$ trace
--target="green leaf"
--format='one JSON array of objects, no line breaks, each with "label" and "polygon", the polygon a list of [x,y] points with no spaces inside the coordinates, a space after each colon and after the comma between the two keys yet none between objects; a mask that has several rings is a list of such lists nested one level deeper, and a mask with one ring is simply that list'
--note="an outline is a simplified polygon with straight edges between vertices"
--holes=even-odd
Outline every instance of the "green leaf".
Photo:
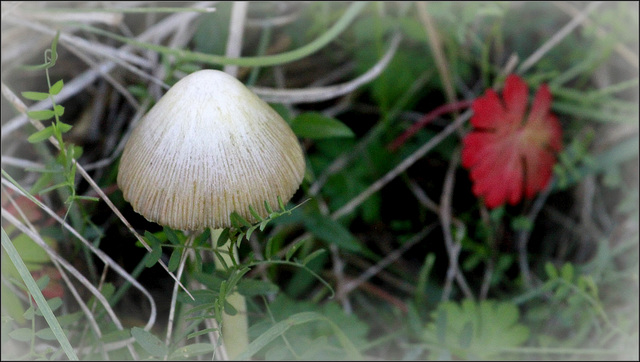
[{"label": "green leaf", "polygon": [[168,268],[170,272],[174,272],[178,268],[182,254],[182,249],[180,248],[175,248],[172,253],[168,264]]},{"label": "green leaf", "polygon": [[101,290],[100,289],[101,294],[106,298],[104,299],[110,299],[113,295],[114,294],[116,289],[113,283],[108,282],[103,284]]},{"label": "green leaf", "polygon": [[273,211],[269,203],[265,200],[264,202],[265,208],[270,215],[271,213],[272,215]]},{"label": "green leaf", "polygon": [[261,280],[251,279],[242,279],[237,285],[237,289],[239,293],[245,296],[250,297],[260,295],[276,294],[279,290],[279,287],[271,282]]},{"label": "green leaf", "polygon": [[[48,305],[52,312],[56,310],[62,306],[62,300],[60,297],[56,297],[46,301]],[[43,315],[41,309],[37,309],[35,312],[36,315],[42,316]]]},{"label": "green leaf", "polygon": [[150,354],[155,357],[161,358],[167,355],[168,349],[165,343],[149,332],[141,328],[137,327],[133,327],[131,330],[131,334],[140,345]]},{"label": "green leaf", "polygon": [[65,108],[61,105],[55,105],[53,111],[55,115],[59,117],[63,115],[64,113]]},{"label": "green leaf", "polygon": [[[15,320],[19,324],[23,324],[25,321],[25,316],[26,312],[21,301],[12,290],[7,287],[4,283],[0,283],[0,293],[1,303],[3,310],[7,312],[9,318]],[[3,277],[7,276],[6,275],[3,270]],[[31,315],[33,315],[33,309],[31,308]],[[8,260],[5,264],[9,264]],[[3,267],[5,263],[3,260]]]},{"label": "green leaf", "polygon": [[250,204],[249,207],[250,212],[255,219],[259,221],[262,221],[263,219],[255,210]]},{"label": "green leaf", "polygon": [[319,249],[308,255],[308,256],[304,258],[301,264],[306,265],[314,259],[325,252],[327,250],[323,249]]},{"label": "green leaf", "polygon": [[562,267],[560,271],[562,278],[569,282],[572,282],[574,278],[574,268],[572,264],[570,263],[565,263]]},{"label": "green leaf", "polygon": [[150,268],[157,263],[160,258],[162,254],[162,250],[161,247],[156,247],[158,248],[153,248],[151,252],[147,254],[147,255],[145,259],[145,267]]},{"label": "green leaf", "polygon": [[196,252],[193,254],[195,255],[195,259],[193,262],[193,271],[196,272],[201,272],[202,270],[203,264],[202,257],[202,253]]},{"label": "green leaf", "polygon": [[56,340],[56,337],[52,330],[49,328],[45,328],[38,331],[37,331],[35,335],[41,339],[46,340],[52,340],[50,341]]},{"label": "green leaf", "polygon": [[36,111],[28,111],[27,114],[28,117],[34,120],[47,120],[52,118],[55,116],[55,112],[51,110],[40,110]]},{"label": "green leaf", "polygon": [[529,329],[525,326],[518,323],[519,313],[515,304],[507,302],[500,302],[488,300],[478,302],[468,299],[459,302],[444,302],[439,304],[437,308],[432,314],[432,322],[428,323],[424,330],[423,338],[428,343],[439,345],[455,359],[494,359],[503,354],[505,350],[511,350],[522,345],[529,337]]},{"label": "green leaf", "polygon": [[84,315],[82,311],[78,311],[80,312],[71,313],[62,315],[58,317],[58,321],[61,326],[68,326],[73,324],[77,322],[82,318],[84,317]]},{"label": "green leaf", "polygon": [[50,88],[49,93],[52,95],[57,95],[62,89],[64,85],[64,83],[62,79],[58,81]]},{"label": "green leaf", "polygon": [[549,279],[557,279],[558,277],[558,272],[556,268],[551,262],[547,262],[545,265],[545,270]]},{"label": "green leaf", "polygon": [[250,239],[252,234],[259,226],[259,224],[257,224],[247,229],[246,235],[246,239],[248,240]]},{"label": "green leaf", "polygon": [[76,159],[80,158],[83,153],[83,149],[81,146],[73,145],[69,145],[68,149],[70,153],[71,157],[72,157]]},{"label": "green leaf", "polygon": [[326,242],[335,244],[343,249],[354,252],[360,252],[363,250],[362,246],[356,238],[343,225],[327,216],[315,212],[308,215],[304,220],[305,227],[318,238]]},{"label": "green leaf", "polygon": [[23,342],[27,342],[31,341],[33,334],[33,333],[32,329],[28,328],[19,328],[14,330],[9,333],[9,336],[14,339]]},{"label": "green leaf", "polygon": [[[201,245],[208,240],[211,234],[210,229],[208,228],[206,228],[203,232],[194,239],[193,246],[196,247],[200,246]],[[195,254],[198,255],[198,253]]]},{"label": "green leaf", "polygon": [[219,295],[216,291],[203,289],[201,290],[196,290],[190,291],[194,299],[191,299],[187,294],[182,292],[178,294],[177,299],[183,303],[195,305],[209,305],[209,309],[213,303]]},{"label": "green leaf", "polygon": [[246,350],[235,358],[238,360],[246,360],[253,356],[262,349],[277,338],[283,335],[286,331],[292,327],[315,321],[325,321],[331,326],[333,333],[341,344],[346,353],[346,359],[353,360],[361,360],[362,356],[353,344],[337,325],[321,314],[314,312],[302,312],[293,315],[286,319],[275,324],[250,343]]},{"label": "green leaf", "polygon": [[238,312],[236,308],[230,303],[225,300],[224,303],[224,312],[229,315],[232,316],[238,315],[237,314]]},{"label": "green leaf", "polygon": [[132,336],[129,330],[125,329],[121,330],[118,330],[111,332],[106,333],[101,336],[100,341],[104,343],[108,343],[120,341],[128,339]]},{"label": "green leaf", "polygon": [[204,343],[197,343],[189,345],[177,349],[170,355],[169,359],[172,360],[185,358],[189,358],[204,354],[213,352],[216,348],[216,346],[212,344]]},{"label": "green leaf", "polygon": [[49,98],[49,94],[48,93],[27,91],[21,93],[23,97],[30,100],[39,101],[44,100]]},{"label": "green leaf", "polygon": [[229,238],[230,232],[228,228],[224,228],[226,229],[223,229],[218,238],[216,244],[217,247],[221,247],[226,243]]},{"label": "green leaf", "polygon": [[34,133],[28,137],[27,141],[31,143],[37,143],[46,140],[53,135],[54,131],[53,127],[50,126]]},{"label": "green leaf", "polygon": [[160,246],[162,242],[154,234],[149,232],[150,231],[145,231],[144,237],[145,239],[152,248],[155,248],[156,246]]},{"label": "green leaf", "polygon": [[[50,258],[46,251],[35,242],[26,234],[18,234],[12,241],[14,247],[19,254],[22,260],[30,271],[41,270],[42,268],[42,264],[50,261]],[[2,254],[2,271],[3,275],[10,275],[19,278],[18,272],[8,260],[6,254]],[[48,239],[45,239],[46,242],[50,242],[50,246],[55,244]],[[43,276],[42,280],[49,278]],[[38,282],[36,282],[39,288]]]},{"label": "green leaf", "polygon": [[265,259],[267,260],[271,259],[272,255],[273,255],[273,245],[272,247],[273,242],[273,238],[269,238],[266,244],[265,249]]},{"label": "green leaf", "polygon": [[313,139],[320,139],[342,137],[354,137],[354,133],[345,125],[341,122],[333,118],[327,117],[315,112],[307,112],[299,115],[291,121],[291,128],[298,137]]},{"label": "green leaf", "polygon": [[163,229],[164,232],[167,237],[167,238],[171,244],[176,245],[180,245],[181,243],[178,237],[178,236],[173,229],[170,228],[165,226]]},{"label": "green leaf", "polygon": [[223,279],[219,277],[214,274],[199,272],[198,273],[194,273],[193,275],[196,280],[212,290],[219,290],[221,284],[223,280]]},{"label": "green leaf", "polygon": [[220,268],[224,269],[222,270],[226,270],[228,269],[228,265],[221,253],[216,249],[213,251],[216,257],[220,264]]},{"label": "green leaf", "polygon": [[148,268],[152,267],[160,258],[162,254],[162,250],[161,243],[151,232],[145,231],[145,238],[150,245],[152,251],[146,255],[145,260],[145,266]]},{"label": "green leaf", "polygon": [[[187,335],[187,339],[190,339],[198,336],[207,334],[213,332],[219,332],[219,328],[207,328],[199,330],[196,332],[194,332]],[[171,355],[174,356],[174,354]]]},{"label": "green leaf", "polygon": [[[73,126],[62,122],[57,122],[56,124],[61,133],[65,133],[71,130]],[[77,158],[78,156],[74,154],[73,157]],[[59,116],[61,115],[63,114],[59,114]]]},{"label": "green leaf", "polygon": [[308,238],[306,239],[304,239],[300,240],[290,247],[285,256],[285,260],[289,261],[290,259],[295,253],[305,242],[309,240]]},{"label": "green leaf", "polygon": [[230,216],[232,224],[237,227],[240,228],[241,226],[250,227],[253,225],[247,221],[247,220],[237,213],[236,212],[232,212]]},{"label": "green leaf", "polygon": [[470,347],[472,342],[473,336],[473,324],[469,321],[465,323],[461,333],[459,337],[459,344],[462,348],[466,349]]}]

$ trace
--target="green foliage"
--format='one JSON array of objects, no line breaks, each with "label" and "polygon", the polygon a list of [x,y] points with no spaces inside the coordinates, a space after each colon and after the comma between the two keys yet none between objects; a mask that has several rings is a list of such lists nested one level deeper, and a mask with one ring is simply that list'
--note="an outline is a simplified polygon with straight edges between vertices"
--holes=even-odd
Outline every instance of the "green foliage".
[{"label": "green foliage", "polygon": [[[52,309],[48,302],[44,297],[39,286],[38,286],[22,260],[20,255],[11,242],[3,227],[2,229],[2,245],[7,254],[17,270],[28,291],[29,296],[33,298],[49,326],[51,333],[45,331],[45,334],[48,338],[57,340],[65,353],[70,360],[78,360],[77,356],[54,314]],[[32,323],[31,331],[25,331],[25,329],[17,329],[18,332],[12,331],[14,334],[13,338],[24,341],[33,340],[38,332],[34,330],[35,325]],[[34,319],[28,314],[28,309],[23,316],[26,319]],[[57,304],[58,308],[62,303],[59,301],[51,301],[52,304]],[[32,348],[29,353],[34,355],[34,352]],[[33,348],[32,342],[30,347]]]},{"label": "green foliage", "polygon": [[363,247],[359,241],[342,225],[328,216],[322,214],[317,210],[313,210],[308,208],[312,210],[305,214],[304,221],[305,226],[313,235],[327,243],[336,245],[342,249],[357,253],[363,251]]},{"label": "green foliage", "polygon": [[249,333],[257,337],[254,341],[262,343],[251,351],[268,360],[286,360],[293,359],[316,360],[326,360],[361,359],[360,354],[357,349],[365,345],[368,326],[354,315],[346,315],[335,302],[328,303],[320,308],[309,302],[298,302],[290,299],[281,293],[274,301],[268,304],[268,316],[253,325]]},{"label": "green foliage", "polygon": [[258,220],[255,224],[252,224],[234,211],[230,216],[233,227],[225,229],[217,241],[217,246],[222,246],[228,239],[231,240],[230,245],[239,245],[243,238],[249,239],[255,230],[263,231],[268,224],[274,220],[285,215],[290,215],[292,211],[301,206],[303,203],[297,205],[290,209],[287,210],[280,196],[277,197],[279,210],[274,211],[272,206],[265,200],[264,203],[265,208],[269,214],[267,217],[263,217],[258,214],[252,206],[249,206],[252,216]]},{"label": "green foliage", "polygon": [[520,318],[518,309],[514,304],[489,300],[476,302],[466,299],[460,303],[452,302],[440,303],[431,316],[431,321],[426,325],[423,338],[440,358],[485,359],[492,359],[506,356],[505,352],[512,348],[520,346],[530,337],[529,329],[519,322]]},{"label": "green foliage", "polygon": [[141,328],[135,327],[131,329],[131,334],[135,339],[138,344],[143,347],[145,351],[149,353],[152,357],[162,358],[166,356],[168,352],[167,346],[160,340],[155,336],[149,332]]},{"label": "green foliage", "polygon": [[314,139],[319,139],[341,137],[352,137],[355,135],[348,127],[338,120],[324,116],[318,113],[311,112],[307,112],[299,115],[291,121],[291,128],[298,137]]},{"label": "green foliage", "polygon": [[[56,159],[57,165],[52,168],[48,168],[36,184],[37,188],[30,190],[34,193],[43,194],[56,189],[65,188],[69,194],[65,202],[70,207],[73,202],[80,199],[98,201],[98,198],[81,196],[76,195],[75,179],[76,171],[76,159],[82,155],[82,148],[71,145],[66,145],[61,135],[70,131],[72,126],[61,121],[60,117],[64,114],[64,107],[55,103],[54,96],[59,94],[64,85],[63,80],[59,80],[52,85],[49,74],[49,69],[56,65],[57,56],[57,44],[60,33],[58,32],[54,38],[50,48],[45,51],[43,64],[26,68],[30,70],[45,70],[46,78],[49,89],[48,93],[38,92],[22,92],[22,96],[27,99],[38,101],[49,99],[52,104],[52,110],[28,111],[27,116],[37,121],[55,119],[50,125],[30,135],[27,140],[31,143],[38,143],[53,137],[57,143],[60,153]],[[45,188],[52,179],[54,174],[62,175],[63,181]]]}]

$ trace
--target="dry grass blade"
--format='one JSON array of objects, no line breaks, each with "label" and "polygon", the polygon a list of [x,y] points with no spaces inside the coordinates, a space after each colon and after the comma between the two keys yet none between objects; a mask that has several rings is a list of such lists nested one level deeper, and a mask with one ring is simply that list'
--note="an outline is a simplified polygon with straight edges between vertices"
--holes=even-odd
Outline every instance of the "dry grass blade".
[{"label": "dry grass blade", "polygon": [[390,43],[389,48],[381,59],[369,70],[360,76],[346,83],[331,86],[314,88],[294,89],[276,89],[260,87],[251,87],[252,90],[267,102],[292,104],[297,103],[304,103],[319,102],[335,98],[352,92],[360,87],[376,78],[387,66],[393,57],[401,41],[401,34],[395,34]]},{"label": "dry grass blade", "polygon": [[[156,304],[150,293],[134,278],[110,257],[87,240],[70,225],[58,216],[55,212],[45,205],[36,201],[37,206],[44,211],[66,229],[79,240],[107,265],[129,282],[137,289],[144,294],[150,304],[151,312],[145,328],[148,329],[152,328],[155,323],[157,312]],[[1,183],[18,194],[26,196],[22,191],[3,178]]]},{"label": "dry grass blade", "polygon": [[459,267],[458,262],[458,258],[462,247],[461,243],[464,233],[459,231],[455,242],[451,230],[452,213],[451,206],[451,201],[455,179],[455,171],[459,163],[459,149],[450,160],[446,175],[440,202],[439,215],[444,236],[446,249],[449,256],[449,265],[441,299],[443,301],[448,300],[451,292],[451,282],[455,279],[467,299],[474,299],[474,296]]},{"label": "dry grass blade", "polygon": [[339,288],[336,294],[341,298],[341,293],[346,295],[364,283],[371,278],[379,273],[388,266],[397,260],[407,251],[425,238],[436,226],[432,224],[425,227],[420,231],[414,235],[399,248],[390,253],[377,263],[366,270],[356,278],[346,283],[341,290]]},{"label": "dry grass blade", "polygon": [[[46,243],[38,233],[34,232],[8,212],[4,208],[0,211],[3,218],[4,218],[22,232],[28,236],[40,246],[50,257],[61,265],[91,292],[94,296],[103,306],[114,324],[119,330],[125,329],[117,316],[102,293],[74,267],[62,257]],[[135,351],[130,345],[127,345],[133,357],[137,355]]]},{"label": "dry grass blade", "polygon": [[[227,42],[227,46],[225,56],[231,58],[239,57],[241,54],[246,16],[248,8],[248,2],[244,1],[238,1],[233,4],[232,9],[229,33]],[[238,69],[238,65],[225,65],[223,71],[237,78]]]},{"label": "dry grass blade", "polygon": [[586,20],[588,15],[604,3],[602,2],[592,2],[579,14],[574,18],[542,45],[521,64],[518,70],[519,73],[524,73],[529,69],[545,55],[549,51],[558,44],[577,27]]},{"label": "dry grass blade", "polygon": [[379,190],[396,177],[407,169],[448,136],[457,130],[462,124],[468,120],[471,115],[471,110],[465,112],[448,126],[436,135],[429,141],[423,145],[390,171],[372,184],[365,190],[339,209],[331,214],[332,218],[337,219],[351,212],[371,195]]},{"label": "dry grass blade", "polygon": [[[88,70],[82,73],[70,81],[66,82],[64,87],[60,93],[54,97],[55,103],[60,104],[81,92],[103,74],[109,73],[116,67],[116,63],[112,61],[106,61],[99,64],[97,68]],[[157,23],[149,27],[134,39],[140,41],[149,41],[153,39],[160,41],[172,33],[186,22],[194,21],[192,20],[201,14],[198,13],[179,13],[168,16]],[[22,114],[8,121],[2,125],[2,131],[0,135],[0,139],[4,139],[28,122],[26,114],[18,109]],[[46,109],[51,107],[51,102],[48,100],[38,102],[27,109],[28,111],[41,110]],[[195,8],[207,8],[212,6],[215,2],[204,2],[194,5]],[[124,44],[118,51],[129,51],[135,47]],[[15,106],[17,103],[13,101],[11,103]],[[3,87],[3,95],[5,95],[4,86]]]}]

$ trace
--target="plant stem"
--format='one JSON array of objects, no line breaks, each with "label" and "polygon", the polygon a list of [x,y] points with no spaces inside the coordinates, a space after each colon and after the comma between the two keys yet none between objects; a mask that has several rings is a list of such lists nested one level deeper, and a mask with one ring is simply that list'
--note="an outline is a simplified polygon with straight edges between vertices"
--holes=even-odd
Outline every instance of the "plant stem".
[{"label": "plant stem", "polygon": [[389,148],[392,152],[396,150],[405,143],[407,139],[408,139],[433,120],[443,114],[467,108],[471,106],[473,100],[464,100],[443,105],[426,114],[417,122],[413,125],[401,135],[394,140],[389,146]]},{"label": "plant stem", "polygon": [[167,55],[173,55],[185,61],[203,62],[208,64],[223,65],[232,64],[240,66],[255,67],[259,67],[279,65],[294,61],[305,57],[319,50],[336,38],[347,28],[368,3],[366,2],[354,2],[347,9],[342,16],[335,24],[319,37],[313,41],[300,48],[280,54],[250,57],[231,58],[215,55],[172,48],[131,39],[99,28],[79,23],[73,25],[77,27],[97,34],[106,36],[131,45],[146,49],[155,51]]},{"label": "plant stem", "polygon": [[[245,297],[237,292],[232,292],[227,296],[226,301],[236,309],[237,313],[233,316],[226,313],[222,314],[222,336],[224,345],[230,359],[233,360],[241,353],[246,350],[249,344],[248,331],[248,323],[246,303]],[[217,240],[224,229],[211,229],[211,239],[215,245]],[[226,253],[220,253],[226,265],[233,265],[231,256]],[[215,257],[216,270],[224,270],[225,266],[220,264],[222,263]],[[232,241],[228,239],[223,246],[220,247],[221,250],[230,250],[229,246]],[[237,249],[234,244],[232,249],[233,253],[233,259],[237,261],[238,257]]]}]

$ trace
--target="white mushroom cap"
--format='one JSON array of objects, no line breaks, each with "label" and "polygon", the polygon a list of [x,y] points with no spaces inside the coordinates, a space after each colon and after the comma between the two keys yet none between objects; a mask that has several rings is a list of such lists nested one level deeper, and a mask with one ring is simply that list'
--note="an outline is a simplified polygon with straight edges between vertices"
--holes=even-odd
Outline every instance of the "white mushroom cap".
[{"label": "white mushroom cap", "polygon": [[305,161],[299,142],[287,123],[268,105],[232,76],[218,70],[201,70],[188,75],[176,83],[143,118],[128,140],[121,158],[117,180],[125,199],[131,203],[134,210],[151,221],[180,230],[202,230],[207,227],[218,228],[231,226],[229,215],[234,211],[251,222],[257,221],[248,210],[250,205],[262,216],[268,216],[264,201],[277,208],[279,195],[286,204],[298,188],[304,175]]}]

